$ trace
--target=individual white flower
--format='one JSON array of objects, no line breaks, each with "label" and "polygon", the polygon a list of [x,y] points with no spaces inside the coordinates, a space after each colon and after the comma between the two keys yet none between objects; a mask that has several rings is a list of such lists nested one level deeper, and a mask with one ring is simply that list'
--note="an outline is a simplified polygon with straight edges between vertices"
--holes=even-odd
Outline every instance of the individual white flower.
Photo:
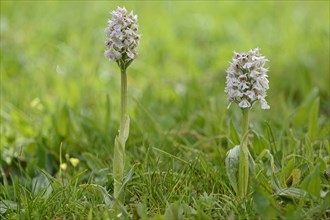
[{"label": "individual white flower", "polygon": [[104,52],[105,57],[111,61],[115,61],[122,67],[127,68],[130,63],[135,59],[138,54],[136,50],[140,39],[140,35],[136,32],[138,31],[137,16],[133,14],[133,12],[128,13],[126,9],[118,7],[115,11],[112,12],[112,18],[108,21],[108,26],[105,30],[108,38],[105,42],[105,46],[109,49]]},{"label": "individual white flower", "polygon": [[238,107],[245,108],[251,107],[251,105],[249,101],[245,99],[243,99],[238,105],[240,106]]},{"label": "individual white flower", "polygon": [[265,63],[269,60],[261,55],[258,48],[255,49],[249,51],[246,53],[239,53],[235,52],[229,67],[227,70],[226,85],[225,91],[228,95],[228,100],[230,103],[228,107],[234,102],[238,103],[240,108],[251,108],[258,100],[261,104],[261,109],[269,109],[270,107],[265,99],[267,95],[266,96],[266,92],[269,88],[267,76],[268,69],[264,68]]}]

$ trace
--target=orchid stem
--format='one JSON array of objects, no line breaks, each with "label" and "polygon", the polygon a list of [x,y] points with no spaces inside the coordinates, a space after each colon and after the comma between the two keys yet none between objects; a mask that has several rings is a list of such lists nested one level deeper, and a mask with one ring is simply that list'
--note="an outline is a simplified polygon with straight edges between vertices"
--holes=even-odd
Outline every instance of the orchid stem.
[{"label": "orchid stem", "polygon": [[127,77],[126,68],[121,67],[121,112],[120,125],[119,134],[117,138],[116,136],[115,143],[114,152],[113,165],[114,187],[114,197],[118,202],[122,202],[123,194],[121,191],[122,190],[124,174],[125,162],[125,156],[126,158],[125,149],[125,144],[128,137],[129,129],[129,119],[127,111]]},{"label": "orchid stem", "polygon": [[243,116],[242,127],[241,141],[240,148],[239,171],[238,186],[238,194],[240,198],[240,199],[244,199],[246,196],[248,192],[249,171],[249,166],[248,149],[247,144],[248,146],[248,135],[249,115],[249,108],[246,108],[242,109]]},{"label": "orchid stem", "polygon": [[121,68],[121,116],[120,127],[120,131],[119,136],[121,137],[124,133],[125,123],[127,115],[128,115],[127,110],[127,75],[126,70],[125,68]]}]

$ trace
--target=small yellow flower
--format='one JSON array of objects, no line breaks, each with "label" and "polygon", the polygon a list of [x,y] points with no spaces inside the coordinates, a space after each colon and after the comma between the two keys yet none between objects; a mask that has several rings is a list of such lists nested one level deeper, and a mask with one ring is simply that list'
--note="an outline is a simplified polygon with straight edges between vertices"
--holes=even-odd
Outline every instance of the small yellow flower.
[{"label": "small yellow flower", "polygon": [[70,158],[69,160],[72,165],[72,166],[76,167],[79,163],[80,162],[78,158],[72,158],[74,157]]},{"label": "small yellow flower", "polygon": [[67,169],[67,164],[66,163],[62,163],[61,165],[60,163],[60,169],[64,171]]},{"label": "small yellow flower", "polygon": [[44,107],[43,106],[40,99],[38,97],[36,98],[35,98],[30,102],[30,106],[33,108],[35,108],[41,111],[42,111]]}]

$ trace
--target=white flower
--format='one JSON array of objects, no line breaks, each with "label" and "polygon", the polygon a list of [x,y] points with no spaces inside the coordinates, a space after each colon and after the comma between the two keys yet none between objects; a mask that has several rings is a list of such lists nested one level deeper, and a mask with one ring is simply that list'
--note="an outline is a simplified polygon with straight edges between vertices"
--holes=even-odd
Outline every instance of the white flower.
[{"label": "white flower", "polygon": [[255,49],[249,51],[246,53],[239,53],[235,52],[229,67],[227,70],[227,75],[226,79],[227,81],[225,91],[228,95],[228,100],[230,103],[228,107],[234,102],[238,103],[240,108],[251,108],[258,100],[261,104],[261,109],[269,109],[270,107],[265,99],[266,95],[266,92],[269,88],[267,76],[268,69],[264,68],[265,63],[269,60],[261,55],[258,48]]},{"label": "white flower", "polygon": [[239,107],[243,108],[247,108],[252,106],[251,105],[250,102],[245,99],[244,99],[239,103]]},{"label": "white flower", "polygon": [[112,61],[116,61],[120,65],[124,65],[125,68],[135,59],[138,53],[136,49],[139,43],[140,37],[137,33],[138,29],[137,20],[137,15],[134,15],[132,11],[128,14],[127,9],[118,7],[115,11],[112,12],[112,18],[108,21],[108,26],[105,30],[108,38],[105,42],[105,46],[109,49],[104,52],[105,57]]}]

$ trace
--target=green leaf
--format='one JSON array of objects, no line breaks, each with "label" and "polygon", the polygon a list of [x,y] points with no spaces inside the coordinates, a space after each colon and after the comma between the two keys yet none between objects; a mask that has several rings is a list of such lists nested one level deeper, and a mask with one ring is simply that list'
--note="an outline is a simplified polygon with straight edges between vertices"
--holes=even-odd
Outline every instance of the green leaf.
[{"label": "green leaf", "polygon": [[317,98],[316,99],[313,103],[310,110],[309,117],[308,131],[310,139],[313,141],[315,138],[318,131],[318,126],[319,110],[319,106],[320,100],[321,99]]},{"label": "green leaf", "polygon": [[253,131],[252,132],[254,136],[253,139],[253,152],[257,155],[261,154],[263,151],[268,149],[268,144],[264,137],[258,134],[257,132]]},{"label": "green leaf", "polygon": [[106,104],[105,104],[106,106],[105,111],[106,109],[105,114],[105,118],[104,122],[105,132],[108,132],[109,126],[110,128],[111,116],[111,100],[109,94],[107,94],[106,97]]},{"label": "green leaf", "polygon": [[[229,179],[231,185],[236,193],[238,193],[238,174],[239,170],[240,152],[240,147],[241,146],[237,145],[236,146],[227,152],[227,156],[225,160],[226,170],[227,175]],[[254,167],[254,162],[252,157],[250,153],[248,151],[249,167],[249,177],[247,178],[253,178],[255,174]]]},{"label": "green leaf", "polygon": [[300,216],[301,214],[300,210],[297,210],[297,209],[293,204],[289,203],[289,205],[288,203],[286,207],[286,211],[285,215],[286,219],[301,219],[302,217]]},{"label": "green leaf", "polygon": [[330,129],[330,120],[326,121],[328,122],[325,122],[322,128],[318,133],[318,136],[320,139],[325,138],[327,139],[328,135],[329,137]]},{"label": "green leaf", "polygon": [[240,143],[240,141],[238,133],[234,125],[232,119],[230,122],[230,127],[229,125],[230,131],[230,137],[231,141],[235,144],[233,145],[239,145]]},{"label": "green leaf", "polygon": [[0,213],[3,214],[8,210],[16,210],[18,206],[16,202],[8,200],[2,200],[4,201],[0,201]]},{"label": "green leaf", "polygon": [[295,157],[291,157],[287,163],[283,160],[284,162],[282,162],[282,168],[280,172],[281,176],[281,182],[284,181],[289,178],[289,177],[296,165],[295,166],[295,161],[296,161]]},{"label": "green leaf", "polygon": [[240,147],[239,167],[238,180],[238,193],[240,198],[242,199],[246,196],[248,192],[249,182],[249,163],[248,150],[249,149]]},{"label": "green leaf", "polygon": [[178,202],[173,202],[175,203],[168,204],[165,211],[165,215],[164,213],[166,219],[177,220],[183,219],[184,217],[184,211],[180,203]]},{"label": "green leaf", "polygon": [[97,184],[83,184],[79,186],[83,188],[84,188],[89,191],[95,194],[101,195],[104,201],[104,203],[110,207],[112,207],[113,203],[111,195],[107,192],[106,188],[101,186]]},{"label": "green leaf", "polygon": [[308,118],[311,107],[317,97],[319,93],[319,89],[318,88],[314,88],[305,99],[301,105],[298,108],[293,117],[293,125],[297,127],[305,125],[306,121],[306,118]]},{"label": "green leaf", "polygon": [[318,163],[318,165],[314,167],[314,169],[303,181],[301,185],[301,187],[313,195],[313,196],[320,197],[321,186],[321,182],[319,170],[320,170],[320,166]]},{"label": "green leaf", "polygon": [[275,209],[273,204],[277,204],[276,203],[269,193],[260,189],[259,189],[254,193],[253,194],[253,209],[264,219],[276,219],[276,209]]},{"label": "green leaf", "polygon": [[311,140],[310,139],[308,135],[306,135],[305,138],[305,158],[309,161],[313,161],[314,155],[313,156],[314,152],[312,146]]},{"label": "green leaf", "polygon": [[47,176],[46,176],[43,174],[39,174],[38,176],[32,179],[32,184],[33,188],[32,190],[35,195],[42,193],[42,197],[44,198],[48,198],[50,195],[53,189],[51,185],[51,183]]},{"label": "green leaf", "polygon": [[98,171],[102,169],[103,167],[104,169],[104,165],[103,163],[99,158],[92,154],[87,152],[83,152],[85,153],[82,153],[83,158],[84,158],[89,168],[94,171]]},{"label": "green leaf", "polygon": [[227,152],[227,156],[225,162],[226,168],[226,172],[229,179],[231,185],[236,193],[238,193],[238,178],[239,160],[239,154],[240,150],[239,145],[236,145],[235,147]]},{"label": "green leaf", "polygon": [[119,191],[119,194],[123,191],[125,186],[132,178],[137,165],[139,164],[137,163],[135,164],[134,164],[123,180],[123,182]]},{"label": "green leaf", "polygon": [[124,140],[117,136],[115,139],[115,143],[113,161],[113,169],[114,189],[114,196],[116,199],[119,198],[120,194],[120,190],[122,186],[123,182],[124,173],[125,163],[125,156],[126,158],[125,151],[125,140],[123,143],[122,140]]},{"label": "green leaf", "polygon": [[291,199],[300,199],[304,198],[307,194],[305,190],[297,188],[291,187],[289,188],[283,189],[278,192],[278,195],[281,196]]},{"label": "green leaf", "polygon": [[[148,219],[148,214],[146,213],[148,213],[146,205],[140,202],[136,205],[135,209],[136,207],[136,212],[133,212],[133,219]],[[165,220],[165,218],[163,219]]]},{"label": "green leaf", "polygon": [[266,128],[267,128],[266,131],[268,136],[268,140],[270,145],[270,149],[274,156],[277,160],[277,161],[279,160],[279,156],[277,155],[281,152],[277,149],[274,133],[272,128],[268,122],[265,122]]},{"label": "green leaf", "polygon": [[297,168],[294,168],[291,173],[289,177],[287,179],[286,184],[288,187],[293,186],[295,186],[299,184],[301,176],[301,170]]},{"label": "green leaf", "polygon": [[326,150],[329,156],[330,154],[330,147],[329,140],[326,140],[323,142]]},{"label": "green leaf", "polygon": [[[167,218],[165,216],[161,215],[157,215],[152,218],[154,220],[167,220]],[[149,219],[147,218],[140,218],[143,219]]]},{"label": "green leaf", "polygon": [[259,155],[256,159],[255,161],[257,162],[263,158],[267,156],[270,161],[270,165],[271,167],[272,173],[275,173],[275,164],[273,156],[268,149],[264,149]]},{"label": "green leaf", "polygon": [[67,105],[63,105],[53,117],[53,122],[55,126],[57,133],[62,137],[68,136],[67,135],[69,131],[70,121],[70,117],[69,110]]},{"label": "green leaf", "polygon": [[125,144],[127,140],[129,135],[130,119],[128,115],[126,115],[125,122],[124,126],[123,133],[124,134],[120,135],[119,136],[121,140],[120,140],[125,150]]}]

